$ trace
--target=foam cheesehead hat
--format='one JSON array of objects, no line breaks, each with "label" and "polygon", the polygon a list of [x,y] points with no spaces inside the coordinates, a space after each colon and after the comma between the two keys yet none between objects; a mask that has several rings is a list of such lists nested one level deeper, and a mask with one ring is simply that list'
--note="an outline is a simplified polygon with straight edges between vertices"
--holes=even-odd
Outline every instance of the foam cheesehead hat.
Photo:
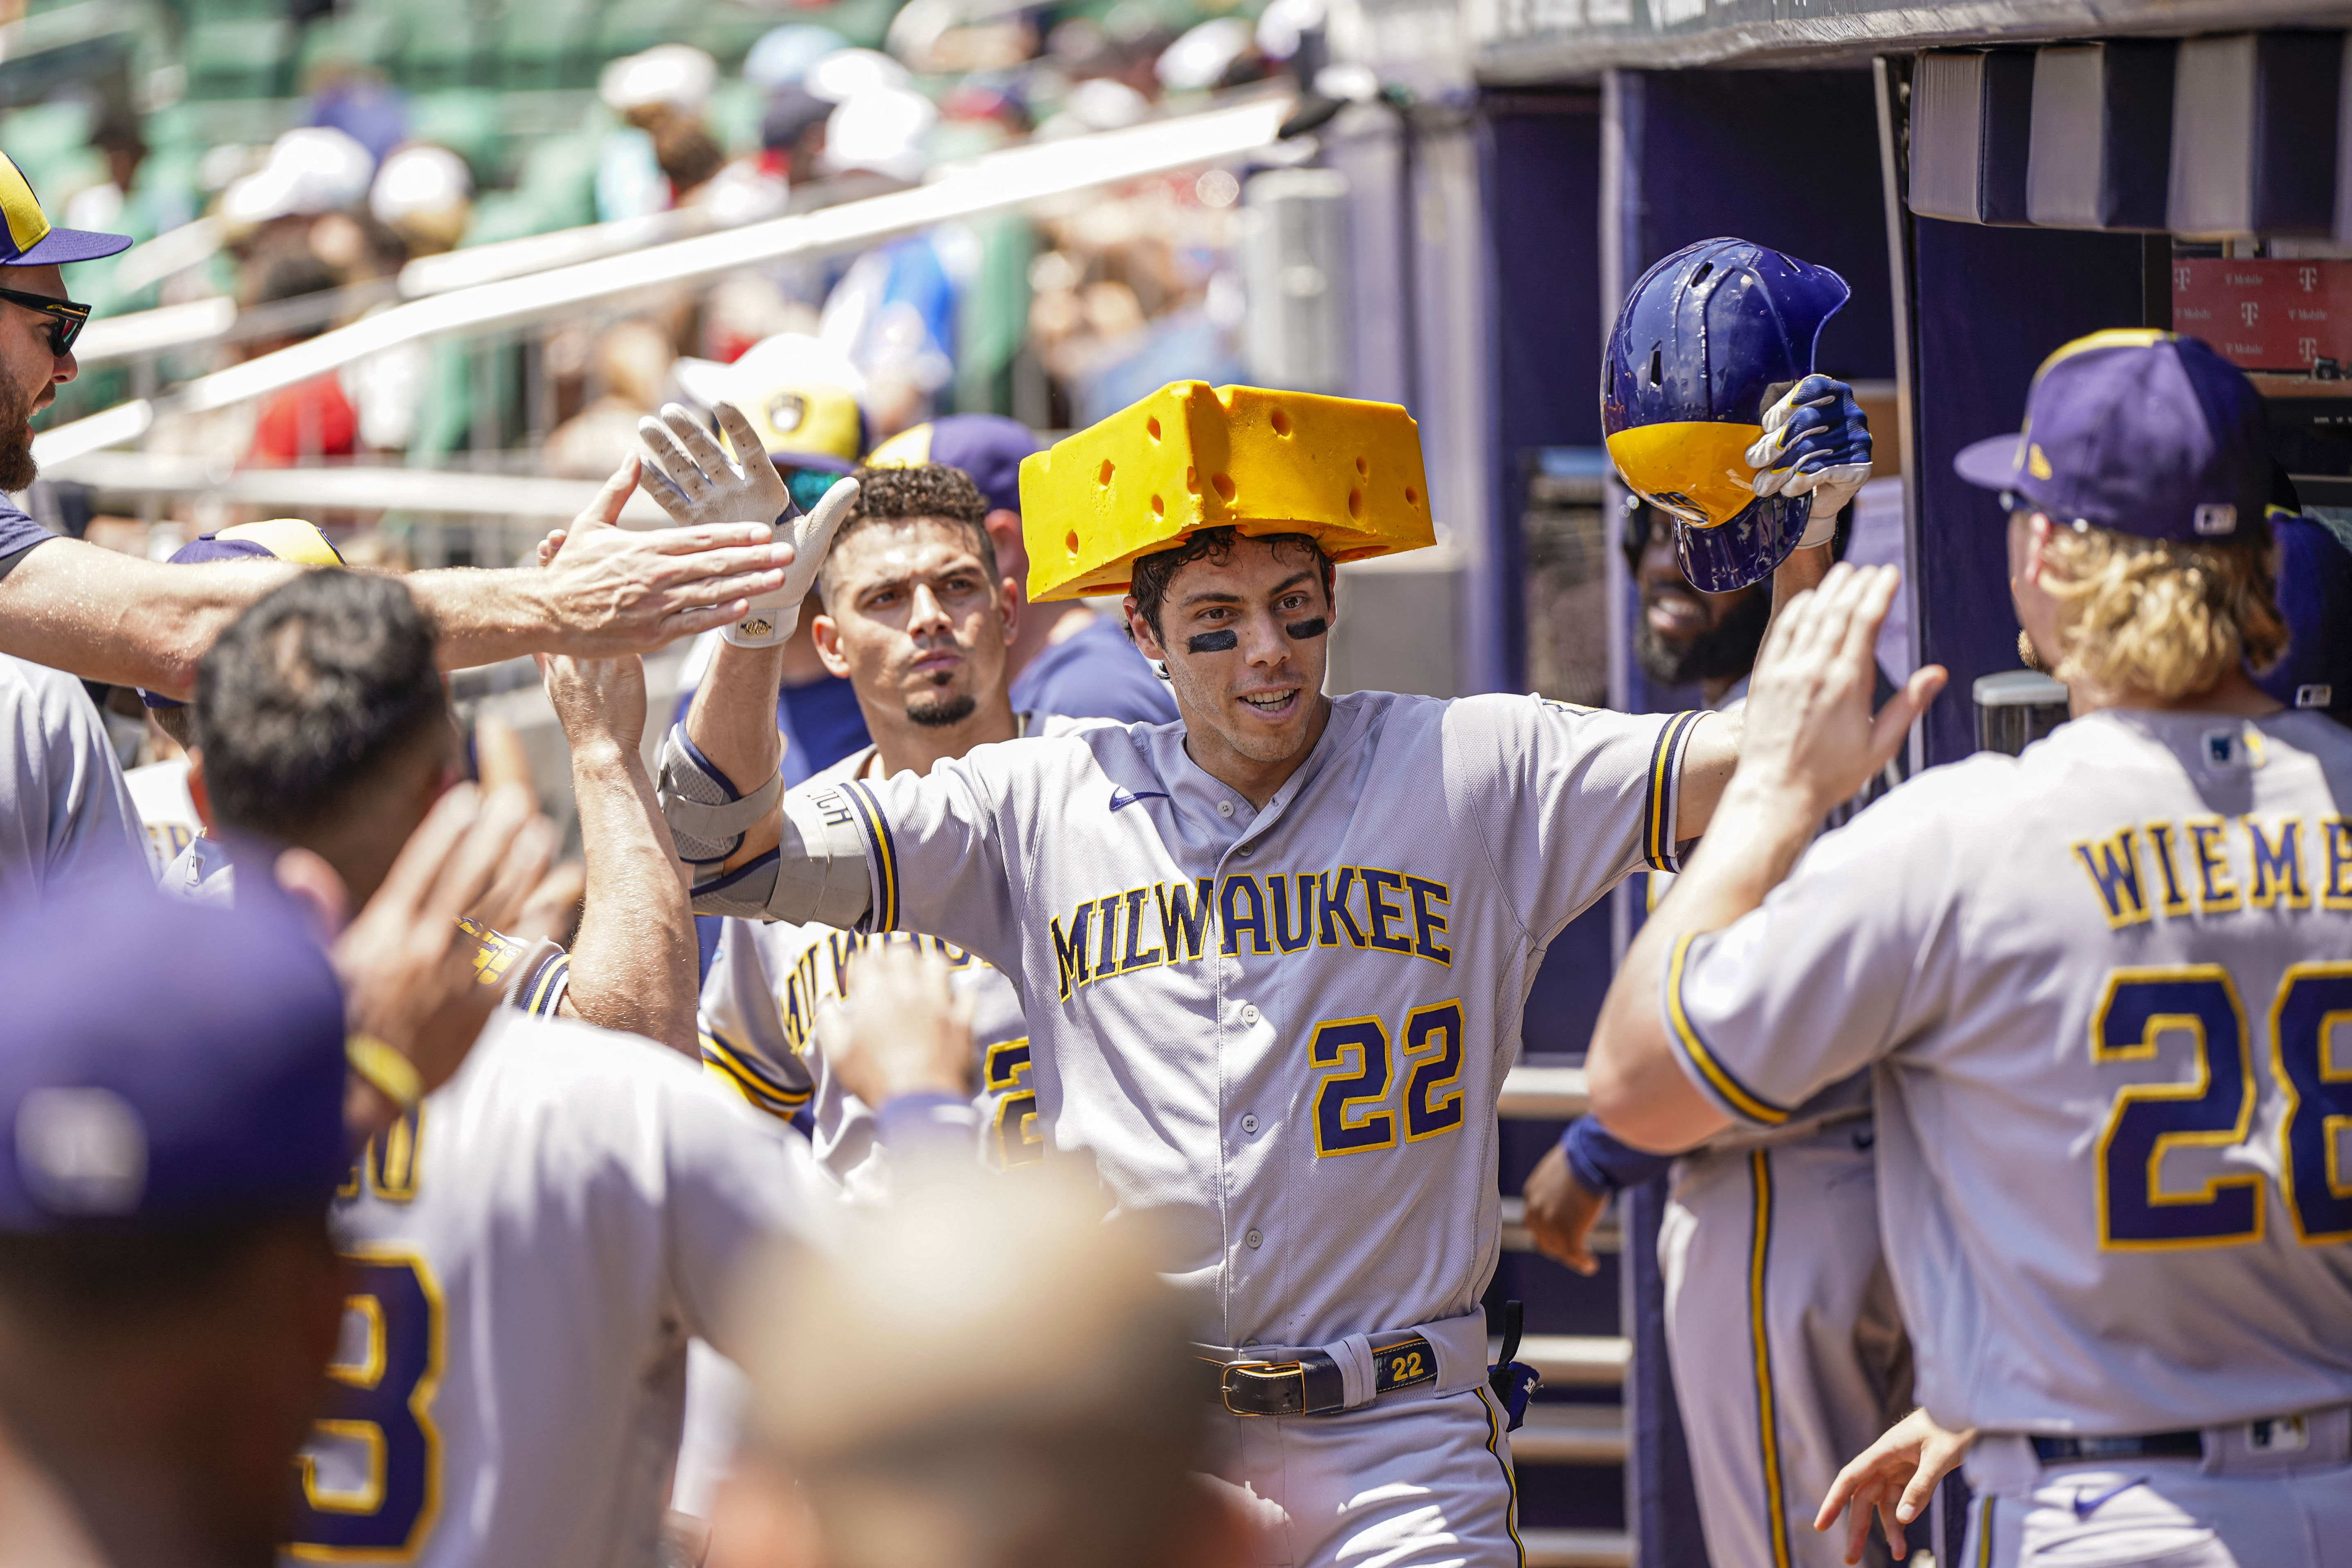
[{"label": "foam cheesehead hat", "polygon": [[0,153],[0,266],[27,267],[80,262],[112,256],[128,248],[133,242],[130,237],[52,227],[26,176],[7,155]]},{"label": "foam cheesehead hat", "polygon": [[1976,442],[1955,456],[1955,471],[1974,485],[2013,493],[2058,522],[2085,524],[2153,539],[2228,539],[2264,513],[2274,473],[2262,400],[2242,372],[2199,340],[2150,329],[2098,331],[2064,344],[2048,357],[2034,375],[2021,431]]},{"label": "foam cheesehead hat", "polygon": [[987,506],[992,510],[1020,510],[1020,470],[1024,460],[1041,450],[1041,442],[1024,424],[1003,416],[985,414],[949,415],[911,427],[880,444],[866,458],[867,468],[939,464],[959,469],[971,479]]},{"label": "foam cheesehead hat", "polygon": [[103,878],[70,884],[55,900],[14,900],[0,917],[0,1231],[18,1234],[140,1226],[314,1206],[321,1215],[351,1163],[343,1126],[345,1012],[340,988],[327,959],[282,899],[240,899],[235,910],[205,906]]},{"label": "foam cheesehead hat", "polygon": [[[276,519],[233,526],[194,539],[169,556],[168,564],[192,564],[251,558],[268,558],[316,566],[339,566],[345,563],[337,548],[316,525],[299,519]],[[181,701],[142,689],[142,703],[150,710],[182,707]]]},{"label": "foam cheesehead hat", "polygon": [[1031,601],[1066,599],[1125,591],[1138,558],[1175,547],[1198,529],[1230,527],[1247,536],[1297,532],[1312,536],[1335,562],[1364,559],[1432,545],[1434,534],[1416,423],[1402,405],[1241,386],[1215,388],[1194,381],[1171,383],[1119,413],[1022,461],[1020,492]]},{"label": "foam cheesehead hat", "polygon": [[1746,452],[1763,434],[1763,411],[1811,372],[1821,327],[1851,296],[1838,274],[1738,238],[1715,238],[1687,247],[1657,262],[1633,285],[1615,322],[1605,351],[1601,399],[1605,442],[1619,474],[1629,488],[1675,518],[1683,569],[1693,584],[1706,592],[1729,592],[1767,577],[1792,552],[1811,519],[1811,496],[1756,496]]}]

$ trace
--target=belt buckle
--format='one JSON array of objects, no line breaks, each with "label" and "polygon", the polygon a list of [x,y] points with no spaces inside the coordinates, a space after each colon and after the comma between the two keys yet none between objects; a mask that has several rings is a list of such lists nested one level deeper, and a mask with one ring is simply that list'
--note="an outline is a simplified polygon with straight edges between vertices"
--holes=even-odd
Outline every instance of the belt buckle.
[{"label": "belt buckle", "polygon": [[1225,1363],[1219,1380],[1220,1399],[1228,1412],[1246,1418],[1285,1414],[1283,1410],[1240,1409],[1234,1403],[1236,1376],[1260,1385],[1278,1385],[1286,1380],[1294,1386],[1291,1397],[1286,1402],[1277,1397],[1276,1405],[1287,1403],[1291,1413],[1302,1412],[1306,1404],[1304,1366],[1298,1362],[1278,1363],[1261,1361]]}]

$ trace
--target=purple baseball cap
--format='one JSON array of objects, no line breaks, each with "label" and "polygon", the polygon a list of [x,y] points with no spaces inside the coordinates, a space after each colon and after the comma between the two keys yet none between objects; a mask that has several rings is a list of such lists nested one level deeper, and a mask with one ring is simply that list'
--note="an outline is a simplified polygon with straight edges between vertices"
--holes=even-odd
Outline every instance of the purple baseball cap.
[{"label": "purple baseball cap", "polygon": [[1971,444],[1953,460],[1959,477],[1984,489],[2011,491],[2053,519],[2157,539],[2228,539],[2264,513],[2273,468],[2261,397],[2242,372],[2198,339],[2151,330],[2098,331],[2067,343],[2046,359],[2035,374],[2021,431]]},{"label": "purple baseball cap", "polygon": [[[317,525],[299,519],[276,519],[233,526],[194,539],[169,557],[168,564],[193,564],[239,559],[276,559],[319,566],[344,564],[339,550]],[[142,689],[140,693],[144,708],[163,709],[184,706],[179,700]]]},{"label": "purple baseball cap", "polygon": [[343,1125],[345,1014],[340,986],[327,959],[284,900],[257,898],[231,910],[163,897],[145,883],[97,879],[46,901],[24,898],[0,907],[0,1231],[25,1233],[147,1225],[316,1205],[321,1213],[352,1164]]},{"label": "purple baseball cap", "polygon": [[985,414],[948,415],[908,429],[877,447],[866,460],[869,467],[910,466],[929,462],[959,468],[969,476],[991,510],[1019,510],[1019,469],[1022,459],[1045,448],[1044,445],[1025,425],[1006,416]]}]

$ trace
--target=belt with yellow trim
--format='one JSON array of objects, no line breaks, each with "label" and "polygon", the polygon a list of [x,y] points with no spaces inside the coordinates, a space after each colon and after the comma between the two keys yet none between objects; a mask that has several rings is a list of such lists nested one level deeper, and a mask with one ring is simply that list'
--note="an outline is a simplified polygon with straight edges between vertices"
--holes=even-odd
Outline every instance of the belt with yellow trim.
[{"label": "belt with yellow trim", "polygon": [[[1246,1416],[1325,1415],[1347,1409],[1343,1373],[1337,1360],[1322,1350],[1309,1350],[1288,1361],[1201,1362],[1208,1396],[1234,1415]],[[1373,1397],[1436,1379],[1436,1353],[1425,1337],[1415,1334],[1370,1350],[1374,1364]]]}]

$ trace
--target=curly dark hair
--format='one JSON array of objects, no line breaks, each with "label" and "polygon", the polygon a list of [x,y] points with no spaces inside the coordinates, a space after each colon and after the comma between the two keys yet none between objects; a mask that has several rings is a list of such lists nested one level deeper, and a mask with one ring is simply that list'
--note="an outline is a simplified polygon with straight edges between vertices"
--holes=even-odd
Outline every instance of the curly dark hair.
[{"label": "curly dark hair", "polygon": [[[1138,558],[1132,564],[1129,590],[1139,610],[1156,635],[1164,637],[1160,616],[1167,591],[1181,567],[1202,558],[1221,565],[1228,562],[1241,535],[1235,528],[1225,526],[1195,531],[1173,548]],[[1277,553],[1297,550],[1310,557],[1318,568],[1328,605],[1332,594],[1334,563],[1317,540],[1308,534],[1291,532],[1251,536],[1276,548]]]},{"label": "curly dark hair", "polygon": [[436,663],[435,636],[406,587],[393,578],[331,568],[306,572],[257,601],[234,620],[200,660],[192,725],[211,800],[224,826],[285,842],[339,817],[389,762],[450,721]]},{"label": "curly dark hair", "polygon": [[821,570],[816,585],[821,603],[827,603],[832,552],[850,535],[873,523],[922,519],[943,521],[966,531],[992,585],[1001,575],[995,551],[985,526],[989,505],[965,471],[940,463],[859,468],[854,476],[861,486],[856,505],[837,529],[828,552],[827,570]]}]

